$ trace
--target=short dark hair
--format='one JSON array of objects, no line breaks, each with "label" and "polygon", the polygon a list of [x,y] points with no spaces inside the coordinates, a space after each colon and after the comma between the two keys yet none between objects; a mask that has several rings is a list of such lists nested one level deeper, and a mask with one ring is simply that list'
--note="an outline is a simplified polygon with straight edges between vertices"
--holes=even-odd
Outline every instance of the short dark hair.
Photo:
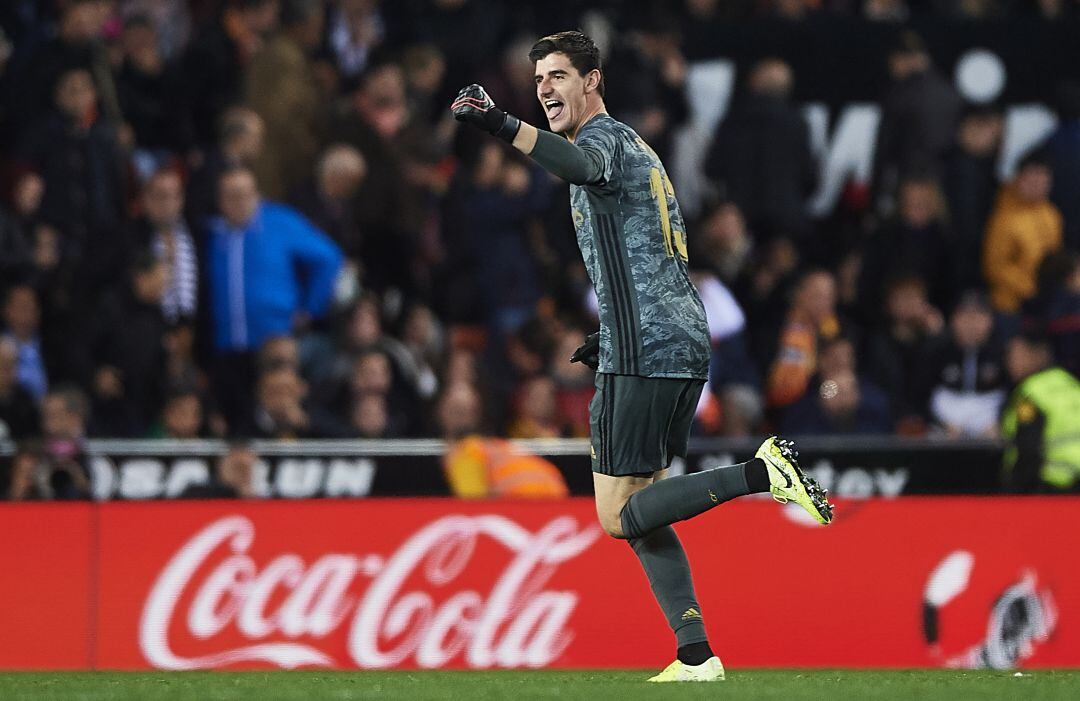
[{"label": "short dark hair", "polygon": [[535,43],[529,53],[528,58],[533,64],[553,53],[563,53],[569,58],[571,63],[579,73],[583,77],[594,69],[600,71],[600,79],[597,89],[600,96],[604,98],[605,90],[605,85],[599,50],[591,38],[577,30],[559,32],[542,38]]},{"label": "short dark hair", "polygon": [[1015,171],[1018,173],[1028,168],[1040,168],[1052,171],[1053,169],[1050,155],[1045,148],[1041,148],[1037,147],[1023,156],[1020,160]]}]

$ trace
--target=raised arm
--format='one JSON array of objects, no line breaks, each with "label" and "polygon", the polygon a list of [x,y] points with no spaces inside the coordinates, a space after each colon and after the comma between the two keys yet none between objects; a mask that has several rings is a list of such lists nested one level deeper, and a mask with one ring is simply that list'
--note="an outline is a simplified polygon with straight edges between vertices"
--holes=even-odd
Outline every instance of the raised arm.
[{"label": "raised arm", "polygon": [[451,109],[456,119],[481,129],[508,142],[553,174],[575,185],[598,184],[604,182],[605,163],[603,154],[593,149],[579,147],[562,137],[539,129],[496,107],[492,99],[480,85],[474,84],[462,89],[452,104]]}]

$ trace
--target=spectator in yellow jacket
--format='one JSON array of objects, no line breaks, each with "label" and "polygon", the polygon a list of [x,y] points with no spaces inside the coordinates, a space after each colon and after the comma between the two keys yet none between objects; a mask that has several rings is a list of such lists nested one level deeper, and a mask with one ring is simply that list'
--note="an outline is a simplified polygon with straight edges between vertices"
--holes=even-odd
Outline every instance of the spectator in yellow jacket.
[{"label": "spectator in yellow jacket", "polygon": [[1048,199],[1053,177],[1049,164],[1040,153],[1028,155],[1021,163],[1013,180],[1003,187],[988,226],[983,252],[983,271],[989,286],[992,302],[997,312],[1016,313],[1024,301],[1035,295],[1037,286],[1037,270],[1046,255],[1061,248],[1063,240],[1063,221],[1060,212]]}]

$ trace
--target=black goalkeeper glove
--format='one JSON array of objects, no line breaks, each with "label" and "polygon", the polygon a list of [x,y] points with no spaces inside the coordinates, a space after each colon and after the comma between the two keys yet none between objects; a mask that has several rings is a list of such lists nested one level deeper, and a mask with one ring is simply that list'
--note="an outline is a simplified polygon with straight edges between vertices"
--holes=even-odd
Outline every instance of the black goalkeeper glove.
[{"label": "black goalkeeper glove", "polygon": [[512,143],[520,128],[520,119],[497,108],[482,86],[475,83],[462,89],[450,107],[456,120],[470,124]]},{"label": "black goalkeeper glove", "polygon": [[600,332],[594,332],[586,337],[585,342],[575,350],[570,359],[571,362],[580,362],[592,369],[597,371],[599,364],[599,354]]}]

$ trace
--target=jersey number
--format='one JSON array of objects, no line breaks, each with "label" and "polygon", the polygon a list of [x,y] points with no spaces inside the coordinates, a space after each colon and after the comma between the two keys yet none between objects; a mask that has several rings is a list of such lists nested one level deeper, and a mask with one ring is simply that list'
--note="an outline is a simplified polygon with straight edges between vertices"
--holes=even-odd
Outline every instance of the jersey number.
[{"label": "jersey number", "polygon": [[668,257],[675,258],[676,251],[683,261],[688,261],[688,253],[684,231],[672,230],[668,205],[668,197],[674,198],[674,190],[670,181],[658,167],[651,167],[650,180],[651,192],[657,203],[660,217],[665,246]]}]

